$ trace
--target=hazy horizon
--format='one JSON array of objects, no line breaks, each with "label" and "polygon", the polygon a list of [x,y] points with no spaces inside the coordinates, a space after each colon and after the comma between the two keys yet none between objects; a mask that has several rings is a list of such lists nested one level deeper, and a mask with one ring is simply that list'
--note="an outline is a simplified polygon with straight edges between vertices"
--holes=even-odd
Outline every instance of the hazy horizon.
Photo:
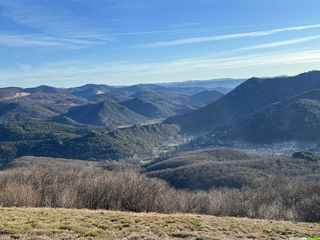
[{"label": "hazy horizon", "polygon": [[192,78],[201,80],[226,78],[247,79],[251,77],[269,77],[283,75],[293,75],[312,70],[320,69],[320,17],[318,13],[320,2],[315,0],[300,1],[294,0],[277,1],[273,0],[256,1],[248,0],[220,0],[176,1],[162,0],[155,2],[144,0],[135,1],[129,0],[94,0],[90,1],[78,0],[55,1],[45,0],[0,0],[0,50],[2,57],[0,61],[1,87],[13,86],[28,87],[43,85],[62,87],[80,86],[89,83],[112,85],[125,85],[187,81]]}]

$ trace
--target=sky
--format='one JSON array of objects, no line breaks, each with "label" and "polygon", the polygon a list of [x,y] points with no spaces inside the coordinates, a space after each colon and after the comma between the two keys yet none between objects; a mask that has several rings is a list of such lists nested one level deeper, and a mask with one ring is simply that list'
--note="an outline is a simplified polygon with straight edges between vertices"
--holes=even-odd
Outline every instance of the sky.
[{"label": "sky", "polygon": [[292,75],[311,70],[320,70],[320,0],[314,0],[102,0],[0,0],[0,87],[14,86],[27,87],[46,85],[61,87],[78,86],[89,83],[116,85],[127,85],[141,83],[175,82],[189,80],[199,80],[227,78],[267,77],[281,75]]}]

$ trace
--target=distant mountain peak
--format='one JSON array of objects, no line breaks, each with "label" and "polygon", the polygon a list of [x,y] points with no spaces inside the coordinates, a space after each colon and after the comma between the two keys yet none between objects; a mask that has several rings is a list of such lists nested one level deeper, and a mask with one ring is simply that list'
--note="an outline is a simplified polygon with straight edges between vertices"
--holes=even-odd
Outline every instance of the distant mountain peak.
[{"label": "distant mountain peak", "polygon": [[228,94],[217,101],[198,110],[192,111],[184,115],[171,117],[165,122],[178,124],[186,131],[195,133],[206,132],[220,128],[246,118],[248,115],[261,110],[271,104],[283,101],[289,98],[304,92],[320,88],[320,71],[312,71],[291,77],[283,77],[266,79],[264,78],[252,78],[243,83]]},{"label": "distant mountain peak", "polygon": [[83,124],[96,125],[129,125],[133,124],[138,123],[145,120],[144,117],[115,102],[108,100],[97,103],[91,104],[75,107],[69,110],[65,115],[67,117],[75,121]]}]

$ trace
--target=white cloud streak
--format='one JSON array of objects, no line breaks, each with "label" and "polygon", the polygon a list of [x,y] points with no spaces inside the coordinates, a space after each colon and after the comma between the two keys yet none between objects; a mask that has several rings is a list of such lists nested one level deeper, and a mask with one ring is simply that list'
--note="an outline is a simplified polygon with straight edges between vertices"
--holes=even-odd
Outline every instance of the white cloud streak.
[{"label": "white cloud streak", "polygon": [[69,38],[49,36],[44,34],[18,34],[4,33],[0,33],[0,45],[11,47],[53,47],[57,48],[58,47],[64,50],[69,49],[77,49],[94,45],[105,44],[107,40],[96,40],[98,39],[93,40],[80,38]]},{"label": "white cloud streak", "polygon": [[32,29],[37,30],[42,33],[45,33],[55,35],[74,36],[75,32],[74,32],[76,28],[79,33],[83,33],[83,31],[89,31],[90,27],[85,19],[75,15],[67,9],[63,8],[54,7],[47,1],[38,1],[36,2],[31,0],[27,1],[9,0],[0,0],[0,5],[4,10],[0,13],[4,16],[13,20],[17,23],[21,25],[26,26]]},{"label": "white cloud streak", "polygon": [[279,33],[293,31],[297,31],[320,28],[320,24],[316,24],[312,25],[296,26],[292,27],[280,28],[263,31],[258,31],[242,33],[229,34],[225,35],[217,35],[201,37],[197,37],[180,39],[169,41],[165,41],[149,43],[139,45],[139,47],[149,48],[162,47],[166,47],[184,45],[202,43],[207,42],[211,42],[223,40],[237,39],[241,38],[256,37],[268,36],[273,35]]},{"label": "white cloud streak", "polygon": [[34,1],[30,0],[25,2],[14,0],[0,0],[0,6],[3,10],[0,14],[5,17],[14,21],[19,25],[27,27],[28,31],[28,34],[13,32],[0,32],[0,44],[6,46],[23,47],[36,46],[40,47],[53,46],[73,48],[81,48],[85,46],[87,47],[92,45],[105,44],[111,41],[111,38],[101,33],[102,29],[98,29],[87,19],[74,14],[68,9],[51,5],[49,1]]},{"label": "white cloud streak", "polygon": [[278,47],[284,46],[295,45],[297,44],[309,42],[315,40],[320,39],[320,35],[316,35],[318,36],[313,36],[301,38],[292,39],[283,41],[280,41],[268,43],[251,46],[249,47],[241,48],[241,50],[251,50],[262,49]]}]

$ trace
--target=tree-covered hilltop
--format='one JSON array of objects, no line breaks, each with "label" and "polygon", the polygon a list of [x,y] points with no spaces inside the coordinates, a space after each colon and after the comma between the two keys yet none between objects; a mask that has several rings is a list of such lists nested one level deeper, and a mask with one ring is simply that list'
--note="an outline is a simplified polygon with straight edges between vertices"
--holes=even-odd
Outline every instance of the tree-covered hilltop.
[{"label": "tree-covered hilltop", "polygon": [[262,78],[252,78],[246,81],[229,93],[218,100],[204,107],[187,113],[182,115],[174,116],[168,119],[167,123],[179,124],[183,131],[195,134],[206,133],[229,126],[243,120],[244,121],[251,115],[273,104],[285,101],[290,98],[308,91],[320,89],[320,71],[313,71],[290,77]]},{"label": "tree-covered hilltop", "polygon": [[[293,158],[285,156],[271,156],[249,154],[241,151],[227,148],[214,148],[203,150],[197,150],[181,153],[171,156],[159,158],[144,166],[144,171],[148,176],[163,179],[170,183],[171,186],[182,189],[189,189],[193,190],[197,189],[208,190],[212,188],[241,188],[245,186],[251,186],[260,181],[265,181],[272,177],[287,177],[303,181],[303,180],[312,179],[316,181],[320,181],[320,161],[315,161],[317,155],[304,153],[294,154]],[[311,155],[313,160],[310,160]]]},{"label": "tree-covered hilltop", "polygon": [[29,156],[59,157],[66,158],[88,160],[108,160],[131,159],[139,156],[144,157],[158,154],[161,148],[166,148],[167,144],[178,134],[178,128],[170,125],[157,124],[142,126],[134,126],[122,129],[115,130],[111,130],[105,127],[77,127],[53,123],[30,121],[32,122],[16,122],[0,124],[0,158],[2,163],[9,162],[15,158],[28,155]]},{"label": "tree-covered hilltop", "polygon": [[273,104],[265,108],[250,115],[246,118],[231,125],[231,126],[223,129],[236,140],[241,139],[253,143],[270,143],[292,141],[298,141],[315,142],[320,141],[320,89],[308,91],[293,97],[279,103]]}]

